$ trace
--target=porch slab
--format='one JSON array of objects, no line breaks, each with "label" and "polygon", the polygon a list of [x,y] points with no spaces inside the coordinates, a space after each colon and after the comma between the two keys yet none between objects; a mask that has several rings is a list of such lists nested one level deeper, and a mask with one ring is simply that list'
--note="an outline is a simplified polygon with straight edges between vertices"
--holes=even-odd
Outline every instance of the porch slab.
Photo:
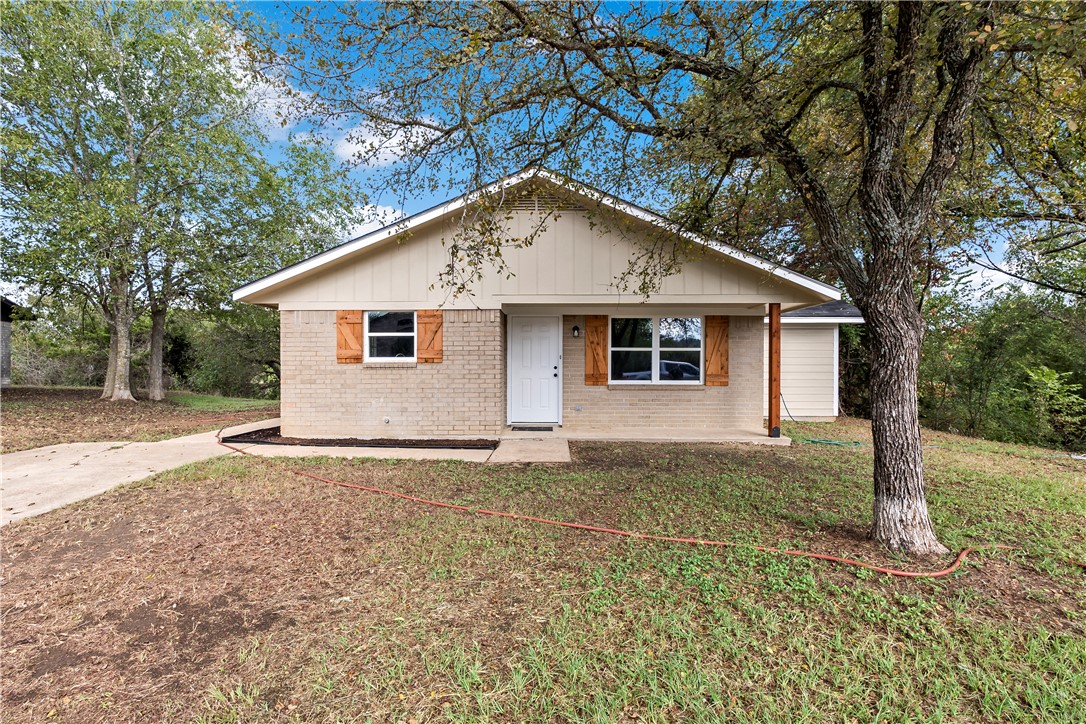
[{"label": "porch slab", "polygon": [[567,438],[553,437],[540,438],[537,431],[536,437],[520,438],[503,438],[486,462],[493,464],[536,463],[571,463],[571,457]]},{"label": "porch slab", "polygon": [[417,460],[453,460],[478,463],[487,462],[494,451],[487,449],[454,449],[407,447],[402,448],[386,447],[366,447],[287,445],[254,445],[236,445],[247,453],[262,457],[284,457],[293,458],[316,457],[352,458],[362,457],[384,459]]},{"label": "porch slab", "polygon": [[502,443],[524,439],[635,442],[721,443],[735,443],[776,446],[790,446],[792,441],[789,437],[770,438],[764,429],[736,429],[717,431],[681,431],[670,428],[641,428],[634,430],[591,431],[581,430],[569,430],[556,426],[552,432],[522,432],[507,430],[501,436]]}]

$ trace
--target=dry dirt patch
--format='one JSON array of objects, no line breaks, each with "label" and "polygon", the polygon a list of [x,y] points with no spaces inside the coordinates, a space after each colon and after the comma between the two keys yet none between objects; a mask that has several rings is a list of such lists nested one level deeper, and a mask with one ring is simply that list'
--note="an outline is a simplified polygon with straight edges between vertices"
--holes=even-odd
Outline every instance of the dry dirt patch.
[{"label": "dry dirt patch", "polygon": [[150,441],[217,429],[225,425],[233,425],[275,417],[278,413],[278,405],[274,401],[261,408],[226,412],[195,409],[169,401],[153,402],[118,403],[98,400],[98,390],[75,388],[12,388],[3,390],[0,400],[2,408],[1,444],[3,453],[70,442],[123,441]]}]

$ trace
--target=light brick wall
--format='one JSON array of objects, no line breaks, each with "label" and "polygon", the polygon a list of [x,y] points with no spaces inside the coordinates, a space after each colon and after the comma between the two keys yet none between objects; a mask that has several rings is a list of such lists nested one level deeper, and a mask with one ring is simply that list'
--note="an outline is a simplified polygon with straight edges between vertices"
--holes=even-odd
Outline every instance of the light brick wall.
[{"label": "light brick wall", "polygon": [[694,430],[735,429],[759,429],[763,427],[762,397],[763,365],[763,321],[761,317],[732,316],[729,327],[729,385],[725,387],[649,385],[586,386],[584,379],[585,353],[585,336],[572,337],[572,326],[585,327],[583,316],[564,316],[563,321],[564,379],[563,428],[569,431],[585,430],[634,431],[645,428]]},{"label": "light brick wall", "polygon": [[443,317],[443,362],[438,364],[336,364],[335,311],[281,311],[282,434],[296,437],[372,437],[493,436],[501,432],[506,418],[505,339],[503,314],[498,310],[446,310]]}]

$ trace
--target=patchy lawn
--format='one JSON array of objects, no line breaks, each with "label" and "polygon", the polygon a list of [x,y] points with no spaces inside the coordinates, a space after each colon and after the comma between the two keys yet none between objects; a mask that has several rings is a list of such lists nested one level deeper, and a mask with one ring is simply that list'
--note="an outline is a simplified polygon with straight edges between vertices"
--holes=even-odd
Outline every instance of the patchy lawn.
[{"label": "patchy lawn", "polygon": [[[336,478],[467,504],[638,530],[790,546],[904,565],[863,539],[870,512],[871,448],[804,444],[788,448],[647,444],[576,443],[573,465],[491,467],[461,463],[223,458],[184,468],[3,529],[3,668],[5,721],[584,721],[1083,721],[1086,710],[1086,575],[1086,464],[1046,451],[929,433],[928,466],[933,517],[944,542],[953,548],[989,541],[1018,544],[1020,551],[971,555],[961,573],[939,581],[902,580],[809,560],[725,549],[649,543],[453,512],[320,483],[290,474],[291,465]],[[791,425],[786,435],[869,442],[862,423]]]},{"label": "patchy lawn", "polygon": [[264,419],[278,416],[278,401],[220,397],[181,392],[171,392],[166,402],[115,403],[99,400],[100,390],[88,388],[47,388],[19,387],[6,389],[0,395],[2,449],[4,453],[67,442],[120,441],[150,441],[217,429],[223,426]]}]

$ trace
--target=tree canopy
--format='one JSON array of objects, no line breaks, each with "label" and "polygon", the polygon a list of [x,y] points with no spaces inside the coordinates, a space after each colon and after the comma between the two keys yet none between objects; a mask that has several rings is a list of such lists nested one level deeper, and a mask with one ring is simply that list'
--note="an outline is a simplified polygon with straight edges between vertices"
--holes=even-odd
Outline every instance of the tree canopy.
[{"label": "tree canopy", "polygon": [[[22,3],[7,6],[0,41],[5,60],[0,76],[1,130],[4,152],[0,197],[3,207],[4,273],[34,284],[42,291],[91,299],[111,328],[112,363],[104,396],[129,400],[130,333],[133,320],[145,309],[161,324],[168,309],[179,304],[221,305],[231,286],[323,249],[352,224],[360,197],[326,150],[297,141],[289,144],[282,160],[273,161],[265,150],[266,139],[253,117],[258,99],[249,91],[256,79],[249,75],[223,7],[202,3]],[[161,355],[162,324],[152,330],[152,356]]]}]

